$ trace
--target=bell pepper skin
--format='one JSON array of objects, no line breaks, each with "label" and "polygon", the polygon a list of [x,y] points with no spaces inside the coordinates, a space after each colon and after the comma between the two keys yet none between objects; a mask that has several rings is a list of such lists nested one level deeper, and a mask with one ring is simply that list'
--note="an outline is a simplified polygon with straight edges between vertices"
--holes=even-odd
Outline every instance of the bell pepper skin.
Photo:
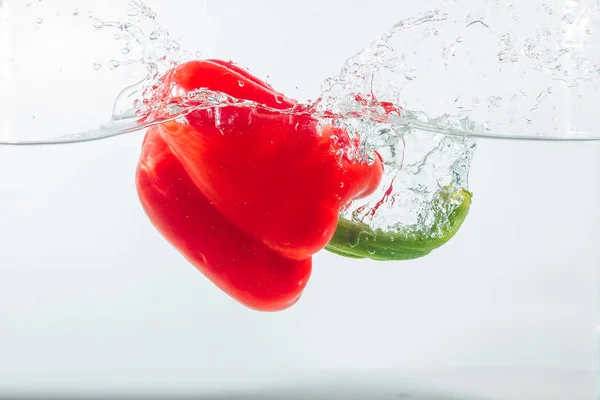
[{"label": "bell pepper skin", "polygon": [[380,182],[383,168],[379,157],[371,164],[350,160],[345,150],[351,144],[347,131],[327,125],[322,126],[307,112],[289,112],[296,102],[285,98],[257,79],[251,78],[227,64],[210,61],[197,61],[182,65],[171,77],[168,84],[175,93],[205,88],[222,91],[241,100],[250,100],[270,107],[266,108],[234,104],[196,110],[187,115],[187,124],[172,121],[159,125],[157,129],[179,159],[194,183],[223,215],[235,225],[284,257],[300,260],[309,257],[325,247],[336,230],[340,209],[351,200],[370,194]]},{"label": "bell pepper skin", "polygon": [[157,127],[151,127],[146,135],[136,174],[136,183],[139,199],[147,215],[157,230],[197,268],[217,286],[239,302],[251,308],[262,311],[277,311],[290,307],[299,299],[311,273],[311,258],[300,260],[287,259],[269,249],[259,241],[237,228],[215,209],[192,181],[179,161],[159,133]]}]

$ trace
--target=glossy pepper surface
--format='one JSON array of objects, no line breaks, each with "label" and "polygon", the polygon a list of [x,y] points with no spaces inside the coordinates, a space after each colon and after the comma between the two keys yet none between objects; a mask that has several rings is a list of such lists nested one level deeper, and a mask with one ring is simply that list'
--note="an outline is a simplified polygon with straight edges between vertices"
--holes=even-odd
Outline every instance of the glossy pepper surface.
[{"label": "glossy pepper surface", "polygon": [[317,120],[293,100],[287,98],[234,64],[215,60],[204,60],[182,64],[167,75],[158,93],[166,98],[201,89],[224,93],[237,101],[224,101],[212,107],[203,107],[190,112],[185,119],[166,122],[148,129],[137,171],[138,195],[150,220],[167,240],[219,287],[241,303],[259,310],[278,310],[288,307],[298,299],[310,275],[310,257],[328,244],[336,231],[340,209],[354,199],[370,195],[380,183],[383,168],[379,156],[369,163],[349,159],[345,150],[351,143],[347,132]]}]

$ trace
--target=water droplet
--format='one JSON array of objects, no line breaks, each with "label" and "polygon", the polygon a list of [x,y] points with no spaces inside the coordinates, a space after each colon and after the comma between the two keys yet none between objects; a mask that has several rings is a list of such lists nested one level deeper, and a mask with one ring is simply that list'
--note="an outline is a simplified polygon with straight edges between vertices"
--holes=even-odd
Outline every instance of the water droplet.
[{"label": "water droplet", "polygon": [[344,187],[344,183],[342,182],[340,182],[340,188],[343,188]]},{"label": "water droplet", "polygon": [[459,43],[463,42],[462,41],[462,36],[461,38],[460,36],[456,38],[456,42]]},{"label": "water droplet", "polygon": [[498,58],[499,62],[506,62],[507,60],[507,54],[505,52],[502,52],[498,53]]},{"label": "water droplet", "polygon": [[588,28],[586,31],[587,36],[588,35],[592,35],[592,30]]},{"label": "water droplet", "polygon": [[102,28],[105,26],[104,22],[97,18],[94,18],[92,21],[93,27],[97,29],[101,29]]},{"label": "water droplet", "polygon": [[74,9],[72,12],[72,15],[76,17],[79,16],[79,11],[78,9]]},{"label": "water droplet", "polygon": [[465,20],[467,23],[471,23],[473,20],[473,18],[470,14],[466,16]]},{"label": "water droplet", "polygon": [[151,40],[157,40],[159,37],[159,33],[155,31],[154,31],[150,33],[149,38]]},{"label": "water droplet", "polygon": [[370,255],[374,255],[375,253],[375,249],[374,249],[370,247],[369,248],[368,246],[367,251]]},{"label": "water droplet", "polygon": [[512,54],[510,58],[510,61],[514,63],[519,61],[519,57],[518,54]]},{"label": "water droplet", "polygon": [[139,109],[141,108],[141,104],[142,104],[140,100],[138,99],[136,99],[133,104],[135,109]]},{"label": "water droplet", "polygon": [[489,107],[492,108],[497,108],[501,105],[502,101],[502,97],[496,96],[490,96],[488,99]]},{"label": "water droplet", "polygon": [[456,52],[456,47],[453,43],[450,47],[450,52],[451,56],[455,56]]},{"label": "water droplet", "polygon": [[202,54],[200,51],[196,51],[194,54],[196,58],[201,58]]},{"label": "water droplet", "polygon": [[480,104],[480,99],[477,97],[475,97],[472,99],[472,103],[475,108],[477,108]]},{"label": "water droplet", "polygon": [[278,94],[275,98],[275,99],[278,104],[282,104],[283,102],[283,96],[279,95]]},{"label": "water droplet", "polygon": [[244,86],[244,82],[242,80],[238,80],[238,84],[241,88],[242,87]]},{"label": "water droplet", "polygon": [[31,2],[28,1],[26,4],[27,7],[31,7]]},{"label": "water droplet", "polygon": [[130,52],[130,48],[128,47],[124,47],[121,51],[122,54],[128,54]]},{"label": "water droplet", "polygon": [[343,157],[344,152],[343,149],[338,149],[335,154],[336,162],[341,165]]},{"label": "water droplet", "polygon": [[436,36],[440,35],[439,34],[439,32],[437,29],[433,31],[433,34]]},{"label": "water droplet", "polygon": [[416,77],[416,71],[412,69],[411,69],[404,74],[405,78],[406,79],[410,81],[414,80]]},{"label": "water droplet", "polygon": [[35,120],[36,118],[35,114],[34,116],[33,114],[31,117],[32,120]]},{"label": "water droplet", "polygon": [[94,70],[96,70],[96,71],[100,69],[101,68],[101,64],[99,63],[95,63],[93,66]]},{"label": "water droplet", "polygon": [[532,120],[531,119],[527,119],[527,124],[532,124]]},{"label": "water droplet", "polygon": [[130,16],[134,16],[138,15],[138,10],[135,8],[132,7],[128,9],[127,15]]},{"label": "water droplet", "polygon": [[572,24],[575,20],[575,16],[572,14],[568,13],[563,16],[562,21],[563,22],[567,24]]},{"label": "water droplet", "polygon": [[38,24],[42,24],[43,23],[43,19],[40,17],[39,16],[36,20],[37,25]]},{"label": "water droplet", "polygon": [[111,70],[119,67],[120,66],[120,62],[116,60],[112,60],[109,64],[109,69],[111,69]]}]

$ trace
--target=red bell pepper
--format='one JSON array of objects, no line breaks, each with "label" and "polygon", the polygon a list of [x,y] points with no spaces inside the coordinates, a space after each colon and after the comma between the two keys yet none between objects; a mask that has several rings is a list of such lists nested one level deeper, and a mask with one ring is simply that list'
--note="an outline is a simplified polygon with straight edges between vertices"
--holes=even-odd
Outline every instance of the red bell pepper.
[{"label": "red bell pepper", "polygon": [[383,168],[379,156],[371,164],[349,158],[350,137],[346,131],[320,122],[295,102],[231,63],[213,60],[184,63],[167,75],[158,93],[164,98],[200,89],[222,92],[236,99],[254,102],[228,103],[192,111],[184,119],[166,122],[148,129],[137,171],[137,187],[141,202],[150,220],[167,240],[221,289],[243,304],[259,310],[278,310],[288,307],[298,299],[309,278],[311,267],[311,256],[326,246],[336,231],[340,209],[352,200],[372,193],[379,185]]}]

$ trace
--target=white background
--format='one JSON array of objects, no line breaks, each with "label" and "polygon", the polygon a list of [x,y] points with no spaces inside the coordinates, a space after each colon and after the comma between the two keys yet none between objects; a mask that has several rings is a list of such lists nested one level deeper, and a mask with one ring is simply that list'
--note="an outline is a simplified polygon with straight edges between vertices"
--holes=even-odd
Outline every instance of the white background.
[{"label": "white background", "polygon": [[[323,252],[314,257],[314,274],[300,302],[288,311],[272,314],[251,312],[223,295],[161,238],[148,222],[136,198],[133,176],[143,134],[139,132],[102,141],[53,147],[0,147],[0,395],[76,391],[83,393],[178,393],[215,394],[238,388],[242,393],[269,392],[276,398],[285,398],[287,383],[341,397],[360,392],[349,383],[387,399],[411,386],[454,389],[480,398],[515,399],[593,399],[598,368],[598,294],[600,255],[600,144],[544,144],[481,140],[472,168],[470,188],[474,193],[472,211],[457,237],[429,257],[411,262],[381,263],[345,259]],[[314,96],[323,78],[337,73],[342,62],[398,20],[415,13],[396,2],[277,2],[273,1],[171,2],[149,1],[175,37],[192,28],[197,36],[187,35],[181,44],[203,49],[205,55],[232,59],[249,67],[257,76],[268,76],[274,87],[299,98]],[[318,376],[325,386],[345,382],[337,393],[311,386]]]}]

